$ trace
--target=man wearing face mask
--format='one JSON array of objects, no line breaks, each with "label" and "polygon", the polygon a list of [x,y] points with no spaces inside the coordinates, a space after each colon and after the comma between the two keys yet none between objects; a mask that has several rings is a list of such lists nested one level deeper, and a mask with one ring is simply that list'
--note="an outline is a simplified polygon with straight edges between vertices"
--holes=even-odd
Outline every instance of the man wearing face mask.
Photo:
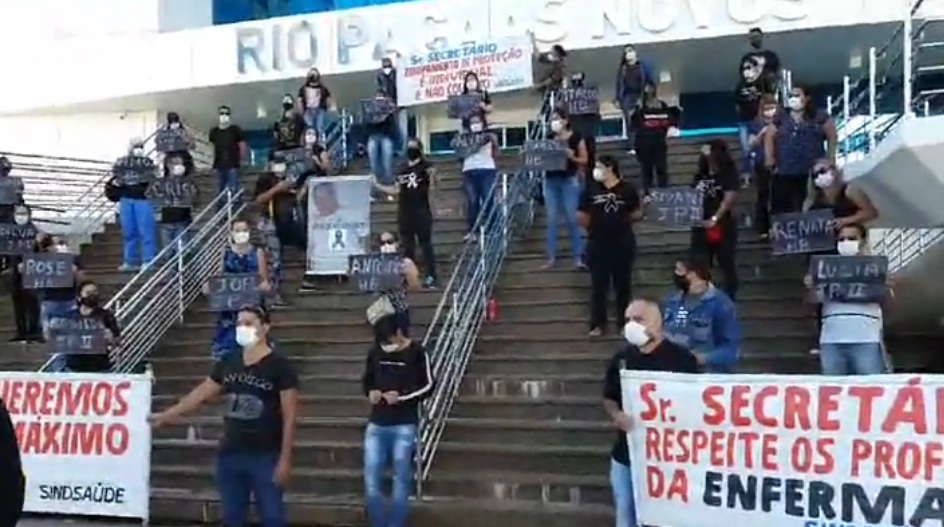
[{"label": "man wearing face mask", "polygon": [[778,55],[772,51],[764,48],[763,41],[764,35],[762,31],[759,27],[754,27],[749,30],[748,38],[751,49],[741,59],[739,63],[741,74],[743,74],[745,64],[755,64],[759,69],[759,74],[758,79],[763,93],[770,94],[776,94],[779,84],[779,79],[781,71],[781,62]]},{"label": "man wearing face mask", "polygon": [[653,65],[639,58],[635,46],[629,44],[624,49],[616,77],[615,99],[614,104],[622,110],[626,132],[631,154],[635,154],[635,138],[630,124],[634,113],[638,107],[638,103],[647,85],[656,85],[658,79],[654,75]]},{"label": "man wearing face mask", "polygon": [[554,44],[548,52],[544,52],[540,51],[535,34],[530,32],[534,57],[536,58],[539,63],[544,65],[544,71],[538,76],[542,79],[534,84],[533,89],[544,95],[564,88],[567,72],[565,61],[567,54],[566,50],[559,44]]},{"label": "man wearing face mask", "polygon": [[618,327],[623,326],[619,316],[626,310],[631,292],[631,278],[636,247],[636,241],[632,223],[643,218],[638,191],[631,183],[622,181],[617,159],[605,154],[599,160],[593,171],[593,182],[588,190],[583,193],[578,212],[577,220],[588,234],[587,261],[590,268],[592,289],[591,298],[590,337],[602,336],[608,323],[606,305],[607,295],[612,285],[615,299]]},{"label": "man wearing face mask", "polygon": [[145,155],[143,140],[133,139],[131,143],[128,155],[120,158],[114,163],[112,181],[120,188],[119,217],[123,241],[123,263],[118,269],[122,272],[134,272],[151,264],[158,251],[157,229],[154,205],[148,194],[148,189],[157,173],[154,162]]},{"label": "man wearing face mask", "polygon": [[312,68],[309,72],[304,83],[299,89],[297,97],[304,121],[307,127],[315,130],[323,139],[326,123],[326,117],[328,110],[333,109],[332,94],[322,83],[318,68]]},{"label": "man wearing face mask", "polygon": [[665,338],[663,334],[662,319],[658,302],[639,299],[632,302],[625,311],[626,323],[622,331],[628,345],[611,358],[605,373],[603,395],[605,409],[617,428],[617,438],[612,449],[610,479],[616,516],[615,527],[635,527],[637,523],[632,477],[626,434],[631,431],[634,425],[633,419],[622,410],[622,391],[620,374],[621,370],[659,371],[679,373],[699,373],[699,368],[696,358],[688,349]]},{"label": "man wearing face mask", "polygon": [[665,334],[667,339],[693,351],[704,371],[715,373],[734,373],[738,361],[742,337],[734,303],[724,292],[716,288],[711,282],[710,263],[698,257],[677,261],[672,278],[678,291],[667,298],[663,305]]},{"label": "man wearing face mask", "polygon": [[[10,342],[42,342],[42,332],[40,324],[40,313],[38,300],[34,292],[23,287],[22,276],[19,267],[22,262],[22,256],[16,255],[7,257],[11,277],[11,287],[10,291],[16,331]],[[29,208],[24,205],[17,205],[14,210],[14,223],[17,227],[17,232],[25,236],[21,239],[24,244],[31,244],[35,247],[37,236],[37,232],[31,221],[31,214]]]},{"label": "man wearing face mask", "polygon": [[[819,356],[823,375],[871,375],[889,373],[890,368],[882,340],[883,328],[883,307],[881,303],[822,302],[822,324],[819,336]],[[861,224],[850,224],[841,228],[838,233],[837,250],[839,256],[847,257],[868,254],[866,230]],[[804,284],[810,292],[811,300],[819,301],[810,275],[805,275]],[[893,292],[891,282],[888,289]]]},{"label": "man wearing face mask", "polygon": [[240,309],[236,315],[235,339],[241,351],[215,363],[207,378],[172,407],[149,417],[154,428],[173,423],[183,416],[195,411],[203,404],[222,396],[226,399],[222,433],[216,463],[216,478],[222,509],[222,526],[244,526],[250,523],[249,515],[250,503],[254,502],[257,521],[264,527],[282,527],[286,525],[284,494],[290,481],[298,410],[299,382],[297,369],[290,359],[272,348],[269,337],[271,322],[269,313],[260,307],[247,306]]},{"label": "man wearing face mask", "polygon": [[282,106],[282,113],[278,121],[273,124],[273,135],[275,143],[275,150],[280,151],[297,149],[301,147],[306,127],[305,121],[299,112],[296,111],[295,104],[291,95],[287,94],[283,97]]},{"label": "man wearing face mask", "polygon": [[209,133],[209,141],[213,146],[214,153],[213,158],[213,169],[218,181],[218,189],[220,193],[227,191],[234,193],[238,192],[241,186],[240,181],[240,172],[241,160],[245,157],[247,150],[245,139],[242,129],[238,126],[231,124],[231,111],[229,107],[224,105],[219,107],[219,126],[212,128]]},{"label": "man wearing face mask", "polygon": [[[392,100],[395,104],[398,103],[397,80],[398,73],[391,58],[386,57],[381,60],[381,68],[376,77],[376,82],[378,91],[383,93]],[[408,125],[408,114],[406,108],[398,108],[395,117],[398,144],[401,153],[405,154],[409,138]]]}]

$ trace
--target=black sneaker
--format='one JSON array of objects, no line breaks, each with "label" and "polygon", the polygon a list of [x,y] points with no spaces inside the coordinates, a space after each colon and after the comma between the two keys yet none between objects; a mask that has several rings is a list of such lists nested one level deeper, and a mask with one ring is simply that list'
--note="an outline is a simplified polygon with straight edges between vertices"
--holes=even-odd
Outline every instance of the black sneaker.
[{"label": "black sneaker", "polygon": [[43,336],[40,335],[38,336],[27,337],[24,341],[30,344],[45,344],[46,340]]},{"label": "black sneaker", "polygon": [[11,343],[24,343],[30,340],[26,337],[22,336],[15,336],[9,339],[10,344]]}]

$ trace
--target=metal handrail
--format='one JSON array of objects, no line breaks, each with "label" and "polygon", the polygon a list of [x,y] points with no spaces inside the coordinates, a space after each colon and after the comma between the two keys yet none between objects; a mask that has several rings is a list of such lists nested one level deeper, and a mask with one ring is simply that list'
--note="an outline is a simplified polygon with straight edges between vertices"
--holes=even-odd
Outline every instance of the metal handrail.
[{"label": "metal handrail", "polygon": [[[422,343],[429,351],[431,371],[436,382],[432,395],[424,402],[419,429],[416,481],[418,496],[422,495],[423,484],[427,479],[450,412],[455,402],[481,326],[485,318],[486,307],[512,240],[525,234],[533,222],[535,205],[533,195],[542,178],[542,173],[522,172],[509,178],[507,173],[496,181],[491,193],[493,205],[484,209],[477,218],[474,229],[477,237],[465,244]],[[543,137],[546,132],[546,121],[554,102],[551,95],[545,101],[534,126],[529,132],[529,140]]]}]

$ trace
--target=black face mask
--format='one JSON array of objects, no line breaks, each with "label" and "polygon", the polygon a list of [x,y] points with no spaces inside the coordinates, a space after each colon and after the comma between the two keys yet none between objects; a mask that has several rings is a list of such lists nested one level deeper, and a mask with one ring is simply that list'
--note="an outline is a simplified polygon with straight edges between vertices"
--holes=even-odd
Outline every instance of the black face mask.
[{"label": "black face mask", "polygon": [[283,102],[282,106],[285,111],[289,111],[293,109],[294,107],[294,105],[290,102]]},{"label": "black face mask", "polygon": [[751,47],[755,49],[761,49],[762,45],[762,41],[758,39],[759,40],[751,40],[750,43]]},{"label": "black face mask", "polygon": [[87,296],[79,298],[79,303],[84,306],[90,308],[95,308],[99,306],[100,300],[98,294],[92,294]]},{"label": "black face mask", "polygon": [[411,147],[407,149],[407,153],[408,159],[414,161],[418,160],[422,157],[422,153],[420,149],[416,147]]},{"label": "black face mask", "polygon": [[687,293],[690,287],[690,283],[688,279],[684,276],[673,272],[672,279],[675,287],[683,292]]}]

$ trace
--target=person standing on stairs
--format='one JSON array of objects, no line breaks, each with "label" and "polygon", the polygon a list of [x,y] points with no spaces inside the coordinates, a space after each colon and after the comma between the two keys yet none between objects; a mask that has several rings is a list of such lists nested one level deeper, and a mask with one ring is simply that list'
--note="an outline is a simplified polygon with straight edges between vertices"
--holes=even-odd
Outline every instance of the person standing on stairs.
[{"label": "person standing on stairs", "polygon": [[[398,72],[391,57],[384,57],[381,61],[381,67],[376,76],[376,82],[378,91],[385,93],[395,104],[398,102],[397,81]],[[408,122],[408,111],[406,107],[398,107],[394,117],[397,131],[397,149],[400,154],[404,155],[409,141]]]},{"label": "person standing on stairs", "polygon": [[433,167],[425,158],[421,144],[418,139],[410,138],[407,149],[407,161],[396,170],[396,185],[384,185],[374,180],[374,186],[384,192],[398,196],[397,220],[400,239],[406,259],[416,263],[416,249],[418,243],[423,255],[423,267],[425,271],[423,287],[430,289],[436,286],[436,270],[435,253],[432,240],[433,217],[430,204],[430,193],[435,191],[435,175]]},{"label": "person standing on stairs", "polygon": [[655,84],[647,84],[639,104],[631,117],[628,125],[632,130],[636,155],[641,170],[643,193],[648,196],[651,188],[666,188],[668,184],[668,167],[667,160],[668,150],[667,139],[673,130],[677,131],[680,111],[677,107],[672,107],[658,98]]},{"label": "person standing on stairs", "polygon": [[[395,120],[395,114],[392,114],[379,123],[369,123],[365,125],[368,137],[367,142],[367,151],[370,170],[376,180],[383,185],[394,185],[393,163],[394,155],[394,141],[397,134]],[[382,100],[388,97],[386,93],[378,91],[375,97]]]},{"label": "person standing on stairs", "polygon": [[[231,225],[231,242],[223,254],[222,274],[257,274],[259,278],[259,289],[264,294],[271,291],[269,269],[266,253],[264,249],[256,247],[251,244],[251,231],[249,222],[243,219],[235,219]],[[221,312],[219,317],[211,348],[211,355],[218,360],[224,358],[239,350],[240,346],[237,340],[237,319],[238,312]],[[204,293],[208,292],[204,285]]]},{"label": "person standing on stairs", "polygon": [[836,161],[837,134],[834,123],[825,111],[816,107],[808,87],[798,84],[793,86],[787,105],[789,111],[779,113],[773,124],[773,128],[765,137],[765,166],[773,172],[771,191],[771,213],[776,214],[792,212],[800,212],[807,197],[809,175],[816,161],[825,157],[834,166]]},{"label": "person standing on stairs", "polygon": [[710,141],[702,147],[698,170],[693,185],[703,197],[703,224],[692,228],[690,250],[693,255],[703,255],[708,262],[717,264],[724,276],[723,289],[731,299],[735,299],[739,283],[736,260],[738,237],[738,225],[734,215],[740,181],[735,163],[724,140],[717,139]]},{"label": "person standing on stairs", "polygon": [[[488,117],[491,113],[493,109],[491,99],[489,94],[482,86],[478,76],[475,72],[470,71],[465,74],[462,90],[463,95],[477,94],[480,98],[479,107],[479,112],[477,116],[483,123],[487,123]],[[468,129],[470,125],[470,118],[465,118],[462,123],[464,129]]]},{"label": "person standing on stairs", "polygon": [[742,74],[746,63],[756,65],[762,93],[773,95],[777,94],[779,87],[781,71],[781,60],[775,52],[764,48],[763,42],[764,36],[763,31],[758,27],[754,27],[749,30],[748,39],[751,49],[741,59],[739,64]]},{"label": "person standing on stairs", "polygon": [[148,196],[148,188],[156,176],[156,167],[153,161],[145,155],[143,139],[132,139],[128,154],[120,158],[113,164],[112,175],[109,184],[117,187],[120,198],[119,203],[119,219],[123,241],[123,263],[118,269],[122,272],[134,272],[151,264],[158,251],[157,228],[153,202]]},{"label": "person standing on stairs", "polygon": [[616,516],[615,527],[637,527],[637,522],[633,481],[626,436],[634,426],[633,418],[625,413],[622,404],[621,370],[660,371],[679,373],[699,373],[699,366],[697,360],[690,350],[664,337],[662,319],[658,301],[638,299],[633,301],[624,312],[626,322],[622,330],[627,345],[611,357],[605,372],[603,394],[604,407],[617,429],[617,438],[612,449],[610,467],[610,480]]},{"label": "person standing on stairs", "polygon": [[[42,330],[40,323],[40,310],[36,292],[23,287],[23,278],[20,268],[23,258],[19,255],[6,256],[7,267],[0,272],[10,271],[10,294],[14,313],[15,333],[9,342],[24,342],[31,343],[43,341]],[[33,229],[28,229],[21,231],[28,235],[32,235],[32,239],[22,239],[25,244],[32,245],[34,252],[37,248],[37,240],[43,235],[32,233],[36,232],[32,222],[30,208],[22,204],[16,206],[13,211],[13,223],[21,228],[33,226]]]},{"label": "person standing on stairs", "polygon": [[635,46],[627,45],[624,50],[616,76],[615,99],[614,103],[622,111],[625,128],[631,155],[636,153],[634,131],[631,125],[633,115],[638,107],[646,86],[651,85],[655,86],[658,80],[654,75],[653,66],[646,61],[639,58]]},{"label": "person standing on stairs", "polygon": [[[76,284],[82,283],[86,278],[85,273],[82,269],[80,260],[78,256],[73,256],[74,282],[73,286],[41,289],[37,293],[40,299],[40,318],[44,339],[48,339],[52,319],[66,316],[76,308]],[[72,253],[66,241],[48,234],[42,234],[37,245],[38,252],[57,253],[67,254]],[[22,262],[18,266],[19,273],[23,273]]]},{"label": "person standing on stairs", "polygon": [[279,119],[273,125],[273,137],[276,151],[294,150],[302,147],[302,142],[306,128],[306,123],[301,114],[297,111],[295,102],[290,94],[284,94],[282,102],[282,114]]},{"label": "person standing on stairs", "polygon": [[747,124],[748,139],[747,143],[750,150],[748,154],[753,182],[756,190],[756,197],[754,219],[754,226],[761,240],[768,240],[770,236],[771,224],[770,212],[772,175],[770,170],[764,164],[764,145],[767,134],[773,131],[773,123],[779,110],[776,100],[773,96],[768,95],[763,98],[758,116]]},{"label": "person standing on stairs", "polygon": [[258,233],[262,236],[262,245],[265,250],[270,271],[271,287],[271,307],[281,307],[286,305],[281,289],[282,266],[285,246],[305,247],[302,232],[295,220],[298,182],[291,181],[285,176],[286,164],[280,153],[274,151],[270,156],[269,170],[260,175],[256,182],[254,192],[254,203],[260,212],[257,224]]},{"label": "person standing on stairs", "polygon": [[[401,270],[403,281],[400,287],[381,292],[380,295],[388,300],[394,311],[391,316],[396,329],[404,336],[409,336],[411,322],[408,292],[419,289],[422,285],[418,269],[414,261],[404,256],[401,263]],[[397,240],[394,234],[390,232],[383,232],[379,238],[379,253],[394,255],[400,252]]]},{"label": "person standing on stairs", "polygon": [[[432,393],[434,382],[427,353],[424,347],[404,334],[394,316],[385,316],[374,322],[373,329],[376,343],[368,353],[362,381],[363,392],[372,406],[364,436],[364,469],[365,503],[369,527],[406,527],[409,510],[409,499],[412,494],[415,464],[414,459],[421,402]],[[391,495],[389,507],[385,506],[383,492],[383,479],[389,467],[392,475]]]},{"label": "person standing on stairs", "polygon": [[0,398],[0,489],[4,489],[3,494],[3,499],[0,499],[0,526],[9,527],[15,527],[18,523],[23,511],[25,496],[26,479],[23,470],[21,456],[15,426],[9,410],[3,400]]},{"label": "person standing on stairs", "polygon": [[495,201],[495,183],[497,179],[497,160],[499,153],[499,147],[497,137],[487,130],[484,116],[472,116],[467,121],[468,131],[473,134],[485,134],[485,140],[480,148],[462,159],[462,182],[467,204],[466,209],[466,220],[467,232],[464,238],[465,242],[476,237],[474,230],[479,217],[487,218]]},{"label": "person standing on stairs", "polygon": [[303,84],[299,89],[297,98],[300,111],[307,127],[316,131],[319,137],[323,140],[325,136],[327,113],[335,109],[334,103],[331,92],[322,82],[320,72],[317,68],[311,68]]},{"label": "person standing on stairs", "polygon": [[[229,191],[234,194],[238,192],[241,186],[240,179],[240,172],[241,160],[247,155],[247,148],[243,131],[239,126],[231,124],[231,109],[225,105],[218,107],[219,119],[219,125],[211,129],[208,136],[214,152],[212,168],[218,182],[218,193]],[[224,204],[220,202],[219,207],[222,208]]]},{"label": "person standing on stairs", "polygon": [[598,337],[604,334],[608,322],[606,304],[608,291],[612,288],[615,297],[617,328],[622,326],[621,314],[625,312],[631,296],[631,278],[637,245],[632,223],[643,218],[639,190],[629,182],[621,180],[619,165],[615,157],[604,155],[598,160],[593,172],[593,182],[581,200],[577,219],[588,234],[588,263],[591,273],[591,294],[590,337]]},{"label": "person standing on stairs", "polygon": [[[193,172],[188,167],[185,160],[177,154],[171,154],[164,160],[167,172],[165,176],[172,185],[167,186],[174,191],[180,190],[180,195],[170,200],[164,200],[161,205],[160,216],[160,229],[163,246],[175,245],[179,242],[182,246],[187,244],[190,234],[187,230],[191,224],[193,219],[192,211],[193,199],[197,197],[199,190],[193,179]],[[172,249],[171,255],[176,255],[176,249]]]},{"label": "person standing on stairs", "polygon": [[298,409],[299,385],[298,372],[292,361],[271,347],[269,337],[271,325],[270,315],[260,306],[240,308],[235,317],[235,340],[240,351],[214,363],[208,377],[172,407],[148,417],[152,427],[157,428],[174,422],[220,395],[226,396],[222,435],[216,462],[216,484],[220,496],[223,527],[242,527],[249,524],[249,504],[254,501],[259,524],[263,527],[283,527],[287,525],[284,497],[291,475]]},{"label": "person standing on stairs", "polygon": [[733,300],[712,284],[710,263],[699,256],[677,261],[672,278],[678,291],[669,296],[663,303],[663,319],[666,338],[691,350],[696,356],[704,371],[714,373],[734,373],[739,358],[742,336]]},{"label": "person standing on stairs", "polygon": [[552,113],[550,123],[554,139],[566,144],[568,160],[565,170],[545,172],[543,186],[544,203],[547,217],[546,238],[547,262],[544,269],[555,267],[558,254],[558,221],[562,216],[570,238],[571,252],[576,269],[584,269],[582,239],[577,219],[577,213],[582,187],[580,178],[586,168],[588,157],[584,139],[571,128],[566,110],[559,108]]}]

